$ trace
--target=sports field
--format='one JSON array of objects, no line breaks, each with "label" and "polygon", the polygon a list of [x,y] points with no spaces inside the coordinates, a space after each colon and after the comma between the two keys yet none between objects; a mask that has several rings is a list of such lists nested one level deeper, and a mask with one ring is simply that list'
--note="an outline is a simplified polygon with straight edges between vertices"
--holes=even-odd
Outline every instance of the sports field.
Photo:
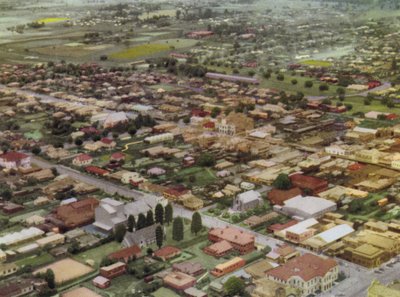
[{"label": "sports field", "polygon": [[54,23],[59,22],[66,21],[70,20],[70,18],[60,17],[51,17],[49,18],[44,18],[36,20],[36,22],[41,23],[47,24],[50,23]]}]

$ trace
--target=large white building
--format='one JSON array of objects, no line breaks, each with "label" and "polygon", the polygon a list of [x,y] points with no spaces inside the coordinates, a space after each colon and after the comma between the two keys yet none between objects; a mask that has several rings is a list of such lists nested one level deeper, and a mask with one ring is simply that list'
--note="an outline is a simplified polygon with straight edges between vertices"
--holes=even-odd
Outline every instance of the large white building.
[{"label": "large white building", "polygon": [[323,216],[326,212],[335,211],[337,207],[336,203],[322,198],[311,196],[304,196],[299,195],[295,197],[285,201],[283,206],[275,205],[274,208],[277,211],[285,213],[285,214],[301,220],[311,218],[317,218]]},{"label": "large white building", "polygon": [[144,141],[151,144],[167,141],[170,141],[174,139],[174,135],[171,133],[163,133],[158,135],[150,136],[145,138]]}]

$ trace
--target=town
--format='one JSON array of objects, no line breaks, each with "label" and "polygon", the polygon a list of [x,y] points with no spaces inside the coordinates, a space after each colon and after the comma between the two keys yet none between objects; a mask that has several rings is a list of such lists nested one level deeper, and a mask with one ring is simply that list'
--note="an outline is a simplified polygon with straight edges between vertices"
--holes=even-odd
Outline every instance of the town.
[{"label": "town", "polygon": [[17,0],[0,2],[0,237],[0,297],[37,296],[81,297],[205,297],[240,296],[263,297],[400,297],[400,60],[399,53],[400,4],[390,0],[274,0],[196,1]]}]

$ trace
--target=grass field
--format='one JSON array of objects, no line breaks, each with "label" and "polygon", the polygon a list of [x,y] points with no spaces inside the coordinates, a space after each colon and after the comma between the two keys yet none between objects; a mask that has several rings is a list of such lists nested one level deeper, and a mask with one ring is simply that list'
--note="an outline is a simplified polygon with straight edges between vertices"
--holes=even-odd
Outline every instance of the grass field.
[{"label": "grass field", "polygon": [[152,294],[155,297],[178,297],[179,295],[175,293],[175,292],[169,289],[163,287],[159,289]]},{"label": "grass field", "polygon": [[154,44],[146,44],[140,45],[112,54],[111,57],[115,59],[134,59],[138,58],[155,54],[166,51],[170,49],[170,45],[166,44],[156,43],[152,43]]},{"label": "grass field", "polygon": [[[344,101],[342,102],[345,104],[352,104],[353,106],[352,110],[348,111],[347,114],[352,114],[356,112],[363,112],[365,113],[371,111],[386,112],[391,113],[400,114],[400,107],[389,108],[385,105],[384,105],[378,100],[372,100],[370,105],[365,105],[364,102],[365,97],[359,96],[353,96],[351,97],[346,97]],[[333,104],[337,104],[335,103],[339,101],[334,99]]]},{"label": "grass field", "polygon": [[164,10],[160,10],[152,12],[148,13],[150,14],[144,13],[138,17],[140,18],[138,19],[144,20],[148,18],[152,18],[155,16],[164,16],[175,17],[176,13],[176,10],[172,9],[166,9]]},{"label": "grass field", "polygon": [[318,60],[303,60],[305,61],[300,61],[300,64],[311,66],[322,67],[331,67],[333,65],[332,63],[328,61]]},{"label": "grass field", "polygon": [[83,263],[84,263],[88,260],[92,260],[95,261],[95,267],[98,267],[102,259],[109,254],[118,250],[122,248],[121,244],[113,241],[113,242],[108,243],[96,248],[94,248],[79,254],[74,257],[77,260]]},{"label": "grass field", "polygon": [[15,264],[21,267],[28,265],[36,266],[40,266],[45,264],[50,263],[54,261],[54,257],[47,253],[43,253],[43,254],[38,256],[36,255],[31,256],[26,258],[24,258],[15,262]]},{"label": "grass field", "polygon": [[44,18],[36,20],[36,22],[41,23],[46,23],[44,24],[53,23],[59,22],[66,21],[70,20],[70,18],[62,17],[54,17],[50,18]]}]

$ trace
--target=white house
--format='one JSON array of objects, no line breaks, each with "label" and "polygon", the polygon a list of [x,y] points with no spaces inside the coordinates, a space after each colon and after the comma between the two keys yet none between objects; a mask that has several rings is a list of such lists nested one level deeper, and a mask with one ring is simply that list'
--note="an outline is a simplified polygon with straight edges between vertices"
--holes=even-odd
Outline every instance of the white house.
[{"label": "white house", "polygon": [[246,211],[254,208],[263,204],[263,200],[260,193],[256,191],[252,190],[245,192],[237,195],[233,202],[232,209],[235,211]]},{"label": "white house", "polygon": [[0,155],[0,166],[7,169],[16,169],[20,167],[27,168],[31,167],[31,160],[30,156],[23,153],[11,151]]}]

